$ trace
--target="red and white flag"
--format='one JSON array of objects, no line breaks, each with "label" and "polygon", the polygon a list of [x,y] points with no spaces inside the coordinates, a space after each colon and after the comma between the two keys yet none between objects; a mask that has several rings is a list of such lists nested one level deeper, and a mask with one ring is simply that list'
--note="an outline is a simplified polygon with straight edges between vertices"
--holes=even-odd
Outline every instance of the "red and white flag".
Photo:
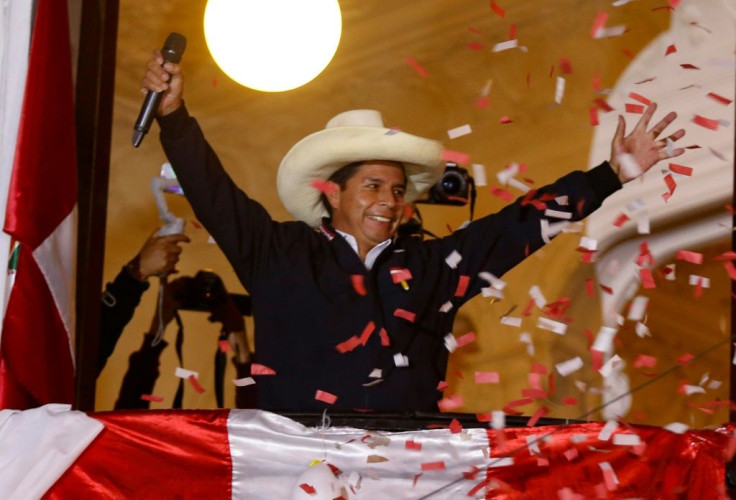
[{"label": "red and white flag", "polygon": [[73,79],[67,4],[66,0],[37,0],[33,25],[26,83],[7,203],[4,231],[17,243],[17,267],[13,287],[9,293],[0,342],[0,408],[28,408],[48,403],[71,403],[74,396],[74,370],[72,344],[76,263],[76,215],[77,187]]},{"label": "red and white flag", "polygon": [[[630,426],[614,429],[611,436],[602,440],[603,422],[493,430],[486,428],[453,429],[453,423],[444,428],[391,432],[328,426],[306,427],[284,416],[259,410],[223,410],[137,411],[133,410],[89,414],[105,427],[75,461],[71,452],[59,457],[55,450],[71,448],[71,429],[62,435],[67,445],[59,446],[56,438],[45,444],[31,436],[0,446],[0,491],[14,491],[12,498],[31,498],[23,488],[6,489],[2,479],[21,481],[27,487],[61,476],[43,497],[47,499],[90,498],[295,499],[314,500],[401,499],[512,498],[564,498],[649,497],[685,493],[690,498],[725,498],[725,463],[735,444],[733,423],[716,430],[670,430],[644,426]],[[84,442],[97,430],[80,419],[75,430]],[[55,423],[34,422],[33,429],[45,428],[52,437],[63,416],[57,414]],[[28,468],[25,464],[43,462],[43,467]],[[29,481],[30,474],[39,474],[39,481]],[[0,440],[4,430],[0,411]],[[19,455],[27,459],[19,464]],[[7,435],[22,436],[18,431]]]}]

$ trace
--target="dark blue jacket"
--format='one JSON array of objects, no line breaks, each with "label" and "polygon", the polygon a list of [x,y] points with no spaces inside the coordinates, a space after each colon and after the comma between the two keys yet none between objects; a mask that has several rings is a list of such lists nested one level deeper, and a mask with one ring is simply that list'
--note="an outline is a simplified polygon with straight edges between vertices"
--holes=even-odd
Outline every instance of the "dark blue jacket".
[{"label": "dark blue jacket", "polygon": [[[221,247],[252,299],[255,328],[255,361],[274,370],[277,374],[257,376],[260,408],[271,410],[366,409],[389,411],[436,411],[441,394],[436,387],[445,377],[448,355],[443,338],[452,331],[453,320],[459,307],[490,284],[478,275],[485,270],[499,277],[544,244],[540,228],[545,212],[523,198],[443,238],[424,241],[414,236],[400,237],[380,255],[370,272],[343,238],[335,235],[327,220],[319,231],[302,222],[275,222],[258,202],[251,199],[232,182],[204,137],[197,123],[183,107],[161,119],[161,142],[195,214]],[[537,192],[534,199],[542,199],[549,209],[572,212],[572,220],[580,220],[600,206],[604,198],[622,186],[607,163],[586,172],[575,171]],[[408,290],[391,278],[391,268],[408,269],[412,277]],[[336,346],[365,334],[368,341],[342,354]],[[318,390],[338,397],[331,405],[314,398]],[[463,258],[455,269],[445,261],[455,250]],[[396,367],[395,354],[407,356],[409,367]],[[550,195],[568,197],[568,204],[560,207]],[[376,369],[382,370],[380,380],[368,377]],[[386,333],[390,346],[382,345],[381,329]],[[453,308],[441,307],[449,301]]]}]

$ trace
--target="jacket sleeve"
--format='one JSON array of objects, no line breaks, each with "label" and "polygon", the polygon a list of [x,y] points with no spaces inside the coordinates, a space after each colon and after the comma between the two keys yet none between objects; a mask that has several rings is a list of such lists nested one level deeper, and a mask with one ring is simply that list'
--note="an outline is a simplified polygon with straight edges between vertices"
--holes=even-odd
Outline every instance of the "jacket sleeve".
[{"label": "jacket sleeve", "polygon": [[497,213],[486,216],[471,223],[466,227],[441,240],[442,254],[446,256],[457,250],[462,259],[458,268],[459,275],[467,275],[470,280],[464,299],[466,300],[479,293],[481,288],[489,286],[488,282],[477,275],[485,270],[498,278],[552,239],[567,222],[581,220],[598,208],[607,196],[621,188],[621,182],[606,161],[588,172],[574,171],[564,176],[555,182],[536,191],[531,191]]},{"label": "jacket sleeve", "polygon": [[250,198],[238,188],[224,169],[216,154],[206,140],[196,120],[188,114],[187,109],[183,106],[171,114],[157,118],[161,127],[160,139],[166,154],[176,174],[180,184],[199,221],[203,224],[221,248],[244,285],[248,287],[254,277],[263,267],[263,260],[269,255],[269,248],[275,224],[263,206]]},{"label": "jacket sleeve", "polygon": [[139,304],[143,293],[149,288],[149,283],[136,280],[124,267],[113,281],[107,284],[101,300],[99,347],[98,356],[97,375],[99,375],[113,351],[125,327],[132,317],[136,308]]}]

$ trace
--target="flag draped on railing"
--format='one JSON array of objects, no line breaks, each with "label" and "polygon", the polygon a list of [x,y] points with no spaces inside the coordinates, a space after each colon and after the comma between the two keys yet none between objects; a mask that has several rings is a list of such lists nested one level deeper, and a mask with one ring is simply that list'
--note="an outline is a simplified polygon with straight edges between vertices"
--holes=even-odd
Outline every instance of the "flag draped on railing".
[{"label": "flag draped on railing", "polygon": [[14,284],[9,294],[0,343],[0,408],[28,408],[48,403],[71,403],[74,396],[74,369],[72,345],[76,263],[76,206],[77,200],[76,149],[71,49],[66,0],[38,0],[32,34],[26,84],[8,198],[4,229],[18,245]]}]

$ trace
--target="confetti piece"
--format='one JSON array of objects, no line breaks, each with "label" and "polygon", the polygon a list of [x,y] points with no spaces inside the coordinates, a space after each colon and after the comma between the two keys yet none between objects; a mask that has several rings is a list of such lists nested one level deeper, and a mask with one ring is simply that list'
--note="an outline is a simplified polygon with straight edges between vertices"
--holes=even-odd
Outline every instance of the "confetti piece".
[{"label": "confetti piece", "polygon": [[384,327],[379,332],[379,336],[381,340],[381,345],[385,347],[391,346],[390,345],[390,339]]},{"label": "confetti piece", "polygon": [[463,297],[467,290],[470,281],[470,277],[462,274],[459,278],[458,284],[454,295],[457,297]]},{"label": "confetti piece", "polygon": [[543,317],[539,317],[536,326],[539,328],[550,331],[559,335],[566,335],[567,325],[561,322],[551,320]]},{"label": "confetti piece", "polygon": [[706,118],[699,115],[694,115],[693,122],[701,126],[710,130],[717,131],[719,124],[720,121]]},{"label": "confetti piece", "polygon": [[500,320],[500,324],[516,327],[521,327],[522,322],[522,318],[515,317],[503,316]]},{"label": "confetti piece", "polygon": [[414,322],[416,318],[416,314],[405,310],[400,308],[398,308],[394,311],[393,316],[401,318],[411,323],[413,323]]},{"label": "confetti piece", "polygon": [[224,339],[218,341],[219,350],[224,353],[226,353],[230,352],[231,348],[229,341]]},{"label": "confetti piece", "polygon": [[594,20],[593,25],[591,29],[590,34],[592,38],[597,38],[599,33],[604,27],[606,23],[608,15],[607,13],[601,11],[597,13],[597,14]]},{"label": "confetti piece", "polygon": [[505,13],[504,9],[499,6],[494,0],[491,0],[490,5],[490,7],[493,11],[496,14],[500,17],[503,18],[505,17]]},{"label": "confetti piece", "polygon": [[630,220],[628,216],[625,214],[621,214],[614,220],[613,224],[615,227],[619,227],[623,226],[626,222]]},{"label": "confetti piece", "polygon": [[637,296],[632,302],[628,314],[627,319],[634,321],[639,321],[643,319],[649,302],[649,298],[644,296]]},{"label": "confetti piece", "polygon": [[390,270],[391,277],[394,284],[397,284],[411,280],[413,278],[411,273],[409,269],[396,267],[392,267]]},{"label": "confetti piece", "polygon": [[488,467],[506,467],[514,465],[514,457],[494,457],[492,462],[488,463]]},{"label": "confetti piece", "polygon": [[446,257],[445,261],[450,268],[455,269],[457,268],[458,264],[462,261],[462,257],[458,251],[454,250]]},{"label": "confetti piece", "polygon": [[476,384],[484,384],[499,383],[500,379],[498,372],[484,372],[476,371],[474,374],[474,379]]},{"label": "confetti piece", "polygon": [[508,124],[513,122],[510,117],[506,116],[502,116],[499,120],[499,123],[504,124]]},{"label": "confetti piece", "polygon": [[637,434],[631,433],[618,433],[613,436],[612,441],[614,445],[623,446],[638,446],[642,444],[641,438]]},{"label": "confetti piece", "polygon": [[440,381],[438,384],[437,389],[438,391],[442,391],[447,388],[449,384],[445,381]]},{"label": "confetti piece", "polygon": [[481,96],[477,98],[475,102],[475,106],[480,109],[484,109],[488,107],[490,104],[491,100],[489,96]]},{"label": "confetti piece", "polygon": [[652,289],[656,288],[656,284],[653,277],[651,269],[640,269],[639,272],[640,277],[643,288],[648,289]]},{"label": "confetti piece", "polygon": [[235,386],[242,387],[253,385],[257,382],[251,377],[243,377],[245,378],[233,379],[232,381]]},{"label": "confetti piece", "polygon": [[673,172],[681,175],[688,176],[692,176],[693,169],[690,167],[680,165],[671,163],[669,165],[669,169]]},{"label": "confetti piece", "polygon": [[264,365],[256,363],[251,364],[251,375],[275,375],[276,373],[274,370]]},{"label": "confetti piece", "polygon": [[486,175],[485,166],[481,164],[472,164],[473,177],[475,181],[475,185],[481,187],[487,185],[487,180]]},{"label": "confetti piece", "polygon": [[454,139],[462,136],[471,134],[472,132],[471,126],[468,124],[467,124],[448,130],[447,132],[449,139]]},{"label": "confetti piece", "polygon": [[163,402],[164,398],[160,396],[153,395],[147,394],[141,394],[140,399],[145,401],[156,402]]},{"label": "confetti piece", "polygon": [[686,432],[689,428],[689,426],[683,423],[677,422],[673,422],[666,425],[662,428],[676,434],[682,434]]},{"label": "confetti piece", "polygon": [[599,126],[598,109],[593,106],[589,108],[589,115],[590,125],[593,126]]},{"label": "confetti piece", "polygon": [[366,458],[366,462],[369,463],[380,463],[389,461],[389,459],[383,456],[372,454],[373,455],[368,455]]},{"label": "confetti piece", "polygon": [[456,151],[444,149],[442,153],[441,157],[444,161],[456,163],[460,165],[466,165],[469,163],[470,157],[468,154]]},{"label": "confetti piece", "polygon": [[445,462],[443,461],[438,461],[434,462],[430,462],[422,463],[421,466],[421,470],[425,471],[434,470],[445,470]]},{"label": "confetti piece", "polygon": [[699,285],[704,287],[705,288],[710,288],[710,279],[706,277],[695,275],[690,275],[689,278],[689,283],[691,286],[695,286]]},{"label": "confetti piece", "polygon": [[510,192],[504,189],[492,185],[489,189],[492,195],[498,197],[504,201],[509,202],[513,201],[514,197]]},{"label": "confetti piece", "polygon": [[532,416],[527,422],[526,427],[534,427],[540,419],[549,414],[549,410],[546,406],[542,406],[537,410],[535,412]]},{"label": "confetti piece", "polygon": [[642,338],[651,336],[649,329],[644,323],[640,322],[636,324],[635,331],[638,337]]},{"label": "confetti piece", "polygon": [[400,353],[396,353],[393,357],[395,365],[398,367],[408,367],[409,365],[409,361],[408,357]]},{"label": "confetti piece", "polygon": [[572,74],[572,69],[570,61],[568,58],[560,57],[559,62],[560,70],[562,74]]},{"label": "confetti piece", "polygon": [[673,43],[666,48],[665,56],[667,56],[677,52],[677,49],[675,45]]},{"label": "confetti piece", "polygon": [[619,426],[618,422],[614,420],[608,420],[599,433],[597,439],[601,441],[609,441],[614,432]]},{"label": "confetti piece", "polygon": [[668,188],[668,192],[662,194],[663,200],[667,201],[671,198],[677,186],[676,182],[674,178],[671,174],[667,174],[663,179]]},{"label": "confetti piece", "polygon": [[633,104],[629,103],[625,103],[625,108],[626,112],[636,114],[643,114],[646,108],[642,105]]},{"label": "confetti piece", "polygon": [[[622,25],[618,25],[620,26],[605,27],[598,32],[596,38],[598,39],[615,37],[623,35],[626,31],[626,26]],[[630,58],[634,58],[631,55]]]},{"label": "confetti piece", "polygon": [[475,341],[476,339],[476,333],[471,331],[455,339],[458,347],[462,347],[466,345]]},{"label": "confetti piece", "polygon": [[195,390],[196,392],[200,393],[200,394],[205,392],[205,390],[201,385],[195,376],[193,374],[188,377],[188,380]]},{"label": "confetti piece", "polygon": [[703,254],[701,253],[683,250],[678,250],[676,254],[676,260],[683,260],[690,263],[697,264],[702,264],[703,258]]},{"label": "confetti piece", "polygon": [[652,356],[641,354],[639,354],[635,360],[633,364],[634,368],[654,368],[657,363],[657,359]]},{"label": "confetti piece", "polygon": [[598,98],[594,100],[594,101],[597,107],[604,111],[604,112],[608,112],[613,111],[613,109],[605,100],[601,98]]},{"label": "confetti piece", "polygon": [[603,353],[611,353],[613,350],[613,341],[618,331],[616,328],[608,326],[602,326],[599,331],[595,339],[591,348],[596,351]]},{"label": "confetti piece", "polygon": [[555,102],[560,105],[564,95],[566,82],[563,77],[557,77],[556,81],[555,96]]},{"label": "confetti piece", "polygon": [[729,105],[734,101],[713,92],[709,92],[706,97],[708,97],[715,100],[720,103],[725,105]]},{"label": "confetti piece", "polygon": [[463,398],[459,395],[452,395],[444,398],[438,401],[438,406],[441,411],[451,411],[457,409],[463,405]]},{"label": "confetti piece", "polygon": [[450,430],[452,434],[458,434],[462,432],[462,425],[457,419],[453,418],[449,426],[449,430]]},{"label": "confetti piece", "polygon": [[610,491],[614,491],[618,488],[619,480],[612,467],[609,462],[600,462],[599,465],[602,471],[606,488]]},{"label": "confetti piece", "polygon": [[700,68],[692,64],[686,63],[684,64],[680,64],[680,65],[683,69],[692,70],[699,70]]},{"label": "confetti piece", "polygon": [[426,69],[421,66],[415,59],[410,57],[406,57],[405,62],[415,70],[417,74],[424,78],[428,77],[428,73]]},{"label": "confetti piece", "polygon": [[306,483],[303,483],[298,486],[302,489],[302,490],[306,492],[307,494],[312,495],[316,493],[316,489],[310,485]]},{"label": "confetti piece", "polygon": [[629,96],[630,98],[642,103],[647,106],[651,105],[652,101],[645,97],[639,94],[634,92],[630,92]]},{"label": "confetti piece", "polygon": [[321,192],[326,195],[330,194],[338,190],[339,186],[335,183],[330,181],[326,181],[321,179],[315,179],[311,182],[311,186],[315,188]]},{"label": "confetti piece", "polygon": [[370,320],[360,335],[359,340],[361,345],[365,345],[375,329],[375,323]]},{"label": "confetti piece", "polygon": [[359,295],[364,296],[367,294],[364,281],[364,276],[359,274],[354,274],[350,276],[353,288]]},{"label": "confetti piece", "polygon": [[475,42],[468,42],[470,43],[466,43],[466,45],[469,49],[477,51],[485,49],[485,45],[481,43]]},{"label": "confetti piece", "polygon": [[595,295],[595,287],[594,282],[592,278],[587,278],[586,281],[586,292],[587,296],[592,297],[596,296]]},{"label": "confetti piece", "polygon": [[336,345],[336,350],[342,354],[352,351],[357,347],[361,345],[361,340],[356,336],[354,335],[347,340]]},{"label": "confetti piece", "polygon": [[198,372],[184,369],[182,368],[177,367],[175,370],[175,376],[179,378],[187,379],[191,376],[198,377]]},{"label": "confetti piece", "polygon": [[495,44],[492,49],[492,52],[496,53],[512,49],[518,47],[518,39],[509,40]]},{"label": "confetti piece", "polygon": [[533,299],[535,304],[538,308],[542,309],[547,303],[546,299],[538,286],[539,285],[534,285],[529,289],[529,294]]},{"label": "confetti piece", "polygon": [[445,313],[449,312],[453,307],[453,305],[451,301],[447,301],[441,306],[439,310],[440,312]]},{"label": "confetti piece", "polygon": [[337,396],[327,392],[321,390],[317,390],[313,399],[324,402],[328,404],[334,404],[337,400]]},{"label": "confetti piece", "polygon": [[410,439],[405,442],[405,448],[408,450],[421,451],[422,449],[422,444],[414,441],[413,439]]},{"label": "confetti piece", "polygon": [[555,367],[558,372],[561,376],[565,377],[576,371],[580,370],[583,366],[583,361],[579,356],[557,364],[556,363]]}]

